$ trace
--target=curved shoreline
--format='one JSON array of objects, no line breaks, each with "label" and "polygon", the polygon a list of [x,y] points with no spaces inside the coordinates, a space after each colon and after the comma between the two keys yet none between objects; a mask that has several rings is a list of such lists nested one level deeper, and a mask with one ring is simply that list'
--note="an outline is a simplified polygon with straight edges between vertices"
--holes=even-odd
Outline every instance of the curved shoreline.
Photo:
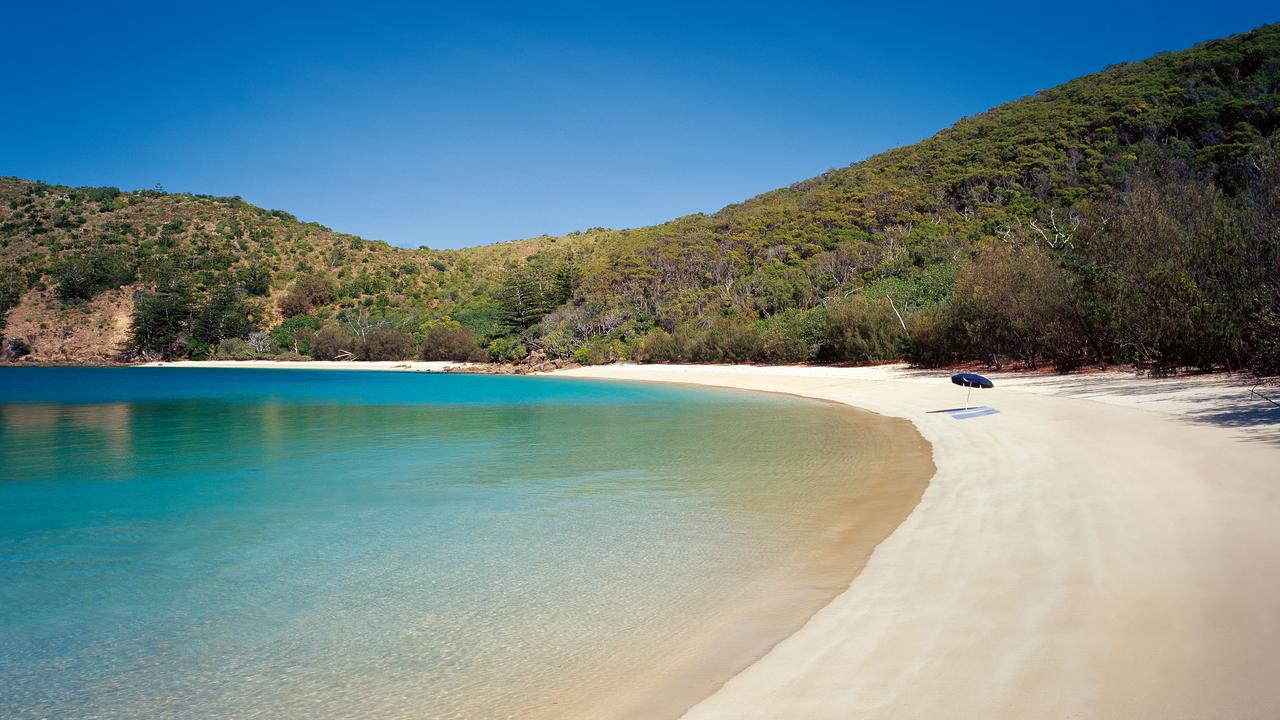
[{"label": "curved shoreline", "polygon": [[[803,548],[788,566],[740,580],[741,586],[731,602],[721,604],[716,621],[702,624],[665,658],[666,664],[629,677],[626,685],[594,686],[570,677],[556,692],[555,704],[531,713],[530,718],[591,718],[595,720],[654,720],[679,717],[766,655],[775,646],[800,630],[809,619],[847,589],[881,542],[914,510],[936,469],[929,443],[906,421],[842,403],[793,393],[722,387],[727,392],[759,392],[826,404],[841,415],[847,415],[857,443],[866,443],[877,451],[859,459],[855,470],[856,494],[830,506],[821,516],[828,530]],[[702,383],[664,383],[707,388]]]},{"label": "curved shoreline", "polygon": [[558,371],[568,377],[679,383],[785,393],[828,400],[907,420],[932,444],[937,473],[912,513],[876,550],[848,587],[794,632],[683,715],[690,720],[966,717],[1031,718],[1268,718],[1280,713],[1280,576],[1280,411],[1251,396],[1249,380],[1227,375],[1151,379],[1111,371],[1060,376],[1032,372],[996,374],[997,388],[974,395],[1001,412],[960,422],[940,411],[963,402],[943,373],[881,367],[620,365]]},{"label": "curved shoreline", "polygon": [[938,471],[915,511],[881,544],[850,586],[797,631],[684,715],[691,720],[755,718],[948,717],[1271,717],[1280,711],[1280,687],[1271,682],[1280,666],[1280,490],[1280,416],[1250,404],[1245,393],[1222,379],[1139,380],[1116,377],[1019,375],[978,397],[1002,412],[960,423],[941,412],[960,401],[945,379],[901,369],[713,366],[606,366],[558,372],[565,376],[687,383],[791,393],[840,402],[911,421],[933,445]]},{"label": "curved shoreline", "polygon": [[[531,718],[591,717],[601,720],[651,720],[680,717],[803,628],[815,614],[844,592],[865,566],[876,548],[914,511],[936,471],[931,444],[907,420],[805,392],[718,385],[727,392],[765,393],[825,404],[843,420],[846,416],[857,445],[875,449],[857,461],[853,494],[832,503],[817,517],[826,530],[806,543],[784,567],[743,578],[732,600],[716,606],[715,617],[664,651],[663,663],[605,684],[584,678],[569,678],[548,687],[548,703],[525,708]],[[345,370],[417,372],[441,372],[451,363],[377,362],[180,361],[148,363],[147,367]],[[707,388],[708,382],[663,381],[668,384]],[[855,470],[841,463],[839,471],[842,477]]]}]

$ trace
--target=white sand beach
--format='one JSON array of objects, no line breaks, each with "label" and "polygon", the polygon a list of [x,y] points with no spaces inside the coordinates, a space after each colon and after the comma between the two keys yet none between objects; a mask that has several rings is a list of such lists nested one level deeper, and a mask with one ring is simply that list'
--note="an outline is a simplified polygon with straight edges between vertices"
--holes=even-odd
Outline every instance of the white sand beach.
[{"label": "white sand beach", "polygon": [[1244,379],[1225,376],[1144,380],[1120,373],[996,375],[997,389],[974,392],[974,401],[1000,412],[961,420],[934,411],[961,406],[965,395],[940,372],[911,371],[901,366],[866,368],[616,365],[561,371],[562,376],[690,383],[791,393],[832,400],[910,420],[933,445],[937,473],[914,512],[878,548],[851,586],[795,633],[686,714],[690,720],[754,718],[1265,718],[1280,716],[1280,476],[1280,409],[1251,396]]}]

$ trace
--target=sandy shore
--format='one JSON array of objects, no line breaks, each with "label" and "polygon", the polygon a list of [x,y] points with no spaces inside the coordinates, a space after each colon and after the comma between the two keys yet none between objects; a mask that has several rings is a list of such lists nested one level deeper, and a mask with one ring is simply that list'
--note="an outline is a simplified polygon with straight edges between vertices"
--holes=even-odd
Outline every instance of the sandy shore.
[{"label": "sandy shore", "polygon": [[1060,376],[1031,374],[997,376],[998,388],[974,396],[1000,413],[960,420],[936,411],[961,405],[964,394],[939,373],[887,368],[622,366],[564,370],[564,376],[692,383],[792,393],[843,402],[887,415],[908,418],[933,445],[938,471],[912,515],[880,545],[850,587],[793,634],[686,714],[690,720],[733,718],[1262,718],[1280,716],[1280,539],[1280,409],[1250,396],[1241,378],[1215,377],[1151,380],[1111,373]]}]

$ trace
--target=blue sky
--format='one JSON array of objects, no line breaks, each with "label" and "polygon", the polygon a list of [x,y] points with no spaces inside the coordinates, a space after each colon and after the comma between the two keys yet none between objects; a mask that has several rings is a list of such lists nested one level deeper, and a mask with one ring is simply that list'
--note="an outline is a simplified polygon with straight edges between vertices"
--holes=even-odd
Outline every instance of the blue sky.
[{"label": "blue sky", "polygon": [[1071,3],[1043,9],[999,3],[893,4],[679,3],[404,4],[240,3],[26,3],[7,6],[0,21],[0,174],[61,183],[233,195],[344,231],[407,246],[456,247],[599,226],[629,228],[723,206],[930,135],[964,116],[1105,67],[1280,20],[1280,11],[1262,3]]}]

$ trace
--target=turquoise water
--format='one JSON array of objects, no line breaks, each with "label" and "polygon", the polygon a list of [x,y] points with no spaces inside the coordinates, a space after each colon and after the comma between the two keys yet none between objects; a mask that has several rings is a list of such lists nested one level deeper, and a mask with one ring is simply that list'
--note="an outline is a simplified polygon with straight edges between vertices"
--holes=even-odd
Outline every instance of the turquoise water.
[{"label": "turquoise water", "polygon": [[837,507],[851,490],[861,449],[848,416],[831,406],[784,397],[676,387],[534,378],[299,370],[12,368],[0,372],[0,716],[22,718],[422,718],[554,716],[555,703],[622,682],[664,657],[757,578],[791,561],[823,530],[823,508]]}]

